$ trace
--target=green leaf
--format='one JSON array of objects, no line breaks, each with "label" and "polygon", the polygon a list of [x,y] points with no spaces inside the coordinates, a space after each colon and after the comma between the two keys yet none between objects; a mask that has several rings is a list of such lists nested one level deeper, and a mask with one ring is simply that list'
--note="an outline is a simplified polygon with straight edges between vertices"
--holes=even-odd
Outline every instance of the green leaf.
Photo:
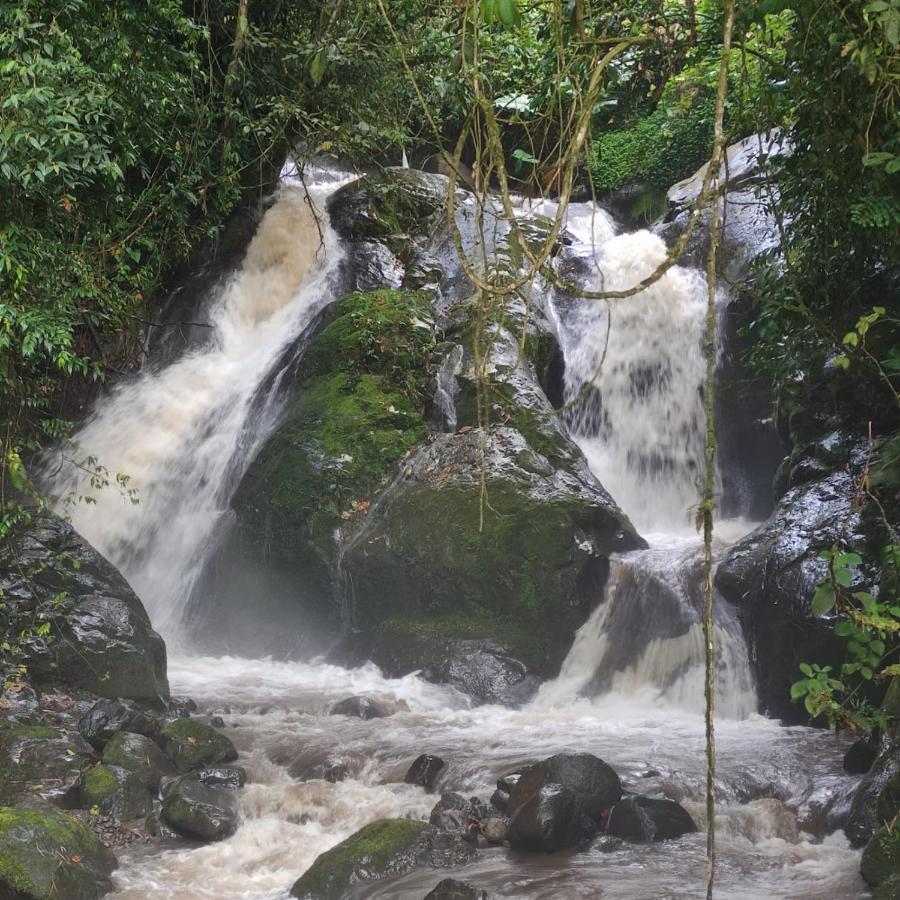
[{"label": "green leaf", "polygon": [[513,158],[526,163],[535,164],[539,164],[540,160],[536,158],[527,152],[519,148],[517,148],[512,151]]},{"label": "green leaf", "polygon": [[311,61],[309,70],[311,79],[314,85],[319,85],[325,73],[327,61],[327,52],[325,48],[320,48],[314,55]]},{"label": "green leaf", "polygon": [[814,616],[821,616],[827,614],[835,606],[835,598],[832,584],[828,581],[823,581],[816,589],[811,606],[811,611]]},{"label": "green leaf", "polygon": [[799,667],[802,673],[806,675],[809,678],[813,677],[813,671],[811,666],[807,663],[800,663]]},{"label": "green leaf", "polygon": [[790,692],[792,700],[796,700],[808,693],[808,683],[805,681],[800,681],[792,684]]}]

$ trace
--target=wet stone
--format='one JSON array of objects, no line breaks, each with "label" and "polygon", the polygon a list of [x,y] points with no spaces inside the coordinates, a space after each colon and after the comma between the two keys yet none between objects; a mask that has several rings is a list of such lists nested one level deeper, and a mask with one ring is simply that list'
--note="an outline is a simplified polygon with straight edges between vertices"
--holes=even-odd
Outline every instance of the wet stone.
[{"label": "wet stone", "polygon": [[651,798],[640,796],[630,796],[617,803],[610,814],[607,826],[607,833],[632,842],[653,842],[677,838],[685,834],[698,831],[694,821],[683,807],[671,800]]},{"label": "wet stone", "polygon": [[150,738],[143,735],[123,731],[116,734],[105,747],[102,757],[104,764],[120,767],[136,774],[147,787],[155,790],[163,777],[176,774],[176,769],[156,743]]},{"label": "wet stone", "polygon": [[227,767],[208,767],[199,769],[196,774],[199,781],[209,786],[216,787],[223,787],[235,789],[243,787],[247,780],[247,772],[243,767],[235,766]]},{"label": "wet stone", "polygon": [[160,734],[160,742],[164,751],[180,771],[187,772],[193,769],[231,762],[237,759],[237,751],[229,739],[214,729],[193,720],[181,718],[174,721],[165,726]]},{"label": "wet stone", "polygon": [[488,893],[468,883],[451,878],[441,880],[422,900],[489,900]]},{"label": "wet stone", "polygon": [[437,756],[422,754],[413,762],[404,779],[405,783],[421,786],[428,791],[432,791],[439,775],[445,766],[445,762]]},{"label": "wet stone", "polygon": [[118,731],[126,731],[137,734],[149,736],[158,733],[161,724],[158,718],[139,709],[132,703],[119,699],[103,699],[94,704],[90,709],[78,722],[78,732],[96,749],[101,751]]},{"label": "wet stone", "polygon": [[390,714],[383,706],[371,698],[359,696],[353,696],[345,699],[334,704],[329,711],[331,715],[342,715],[359,718],[365,720],[385,717]]},{"label": "wet stone", "polygon": [[340,758],[327,758],[324,764],[324,771],[323,776],[325,781],[333,784],[344,780],[349,775],[349,767],[346,761]]},{"label": "wet stone", "polygon": [[432,825],[446,830],[465,831],[470,818],[475,811],[470,800],[457,793],[445,793],[431,811],[429,820]]},{"label": "wet stone", "polygon": [[204,840],[220,840],[229,836],[236,830],[238,817],[238,805],[235,793],[227,788],[215,788],[202,783],[191,775],[165,781],[162,790],[162,811],[165,822],[181,834]]},{"label": "wet stone", "polygon": [[505,814],[508,810],[510,796],[507,792],[497,789],[491,796],[490,803],[494,808]]}]

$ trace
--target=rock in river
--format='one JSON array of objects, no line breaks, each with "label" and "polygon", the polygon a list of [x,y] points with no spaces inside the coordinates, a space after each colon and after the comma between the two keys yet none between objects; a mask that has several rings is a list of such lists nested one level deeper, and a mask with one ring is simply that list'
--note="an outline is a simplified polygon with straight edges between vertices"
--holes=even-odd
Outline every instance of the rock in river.
[{"label": "rock in river", "polygon": [[608,820],[607,829],[608,833],[629,841],[642,842],[653,842],[680,837],[685,834],[698,831],[694,821],[683,807],[671,800],[651,798],[642,796],[630,796],[619,801],[613,808]]}]

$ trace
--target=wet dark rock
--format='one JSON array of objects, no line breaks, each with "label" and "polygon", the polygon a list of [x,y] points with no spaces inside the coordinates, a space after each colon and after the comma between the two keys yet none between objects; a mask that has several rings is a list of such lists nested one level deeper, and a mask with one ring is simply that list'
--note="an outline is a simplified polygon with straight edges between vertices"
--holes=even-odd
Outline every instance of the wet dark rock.
[{"label": "wet dark rock", "polygon": [[510,794],[497,788],[491,796],[489,801],[491,805],[502,813],[506,813],[508,810]]},{"label": "wet dark rock", "polygon": [[900,829],[883,827],[875,833],[867,844],[863,852],[860,864],[860,871],[867,884],[871,887],[877,887],[887,881],[893,876],[900,874]]},{"label": "wet dark rock", "polygon": [[48,639],[34,635],[23,643],[23,659],[36,686],[51,685],[92,692],[98,696],[145,700],[155,702],[168,697],[165,645],[152,628],[144,607],[120,573],[64,521],[45,513],[36,522],[14,535],[0,547],[0,588],[9,611],[4,626],[18,634],[20,622],[46,620],[52,624]]},{"label": "wet dark rock", "polygon": [[328,712],[332,715],[342,715],[359,718],[365,720],[385,717],[391,714],[385,706],[370,698],[362,696],[353,696],[345,699],[334,704]]},{"label": "wet dark rock", "polygon": [[404,779],[405,783],[421,786],[430,792],[434,787],[440,773],[446,765],[444,761],[437,756],[422,754],[413,762]]},{"label": "wet dark rock", "polygon": [[540,684],[539,679],[529,675],[524,664],[508,655],[502,646],[490,641],[459,640],[451,643],[446,656],[439,662],[424,669],[423,675],[429,682],[451,684],[480,703],[499,704],[515,708],[524,705],[534,696]]},{"label": "wet dark rock", "polygon": [[349,775],[349,766],[345,759],[338,758],[327,758],[323,767],[323,774],[324,780],[330,783],[336,783],[344,780]]},{"label": "wet dark rock", "polygon": [[156,742],[147,736],[123,731],[116,734],[105,747],[102,758],[104,764],[110,766],[118,766],[135,774],[147,788],[157,789],[163,777],[176,774],[176,769]]},{"label": "wet dark rock", "polygon": [[843,763],[844,770],[851,774],[864,774],[868,773],[878,756],[881,748],[879,740],[868,736],[857,739],[848,749],[844,756]]},{"label": "wet dark rock", "polygon": [[25,724],[0,721],[0,751],[5,759],[0,764],[1,781],[0,788],[15,794],[33,793],[51,801],[67,804],[75,798],[82,774],[96,762],[96,755],[90,745],[76,732],[67,732],[41,724]]},{"label": "wet dark rock", "polygon": [[895,786],[900,780],[900,739],[895,738],[891,745],[883,751],[860,781],[853,794],[848,815],[843,828],[853,847],[863,847],[879,828],[891,821],[900,807],[895,808],[892,800],[895,796]]},{"label": "wet dark rock", "polygon": [[614,852],[620,849],[623,843],[622,839],[613,835],[607,834],[601,834],[591,847],[604,853],[609,852]]},{"label": "wet dark rock", "polygon": [[456,879],[449,878],[441,880],[422,900],[489,900],[489,893],[465,882]]},{"label": "wet dark rock", "polygon": [[209,723],[212,727],[221,729],[226,727],[226,724],[224,720],[221,716],[212,716]]},{"label": "wet dark rock", "polygon": [[167,824],[183,835],[204,840],[220,840],[229,836],[236,830],[238,818],[238,803],[234,791],[224,788],[216,788],[203,783],[193,776],[183,776],[163,782],[161,791],[163,816]]},{"label": "wet dark rock", "polygon": [[117,865],[115,857],[80,820],[60,812],[39,812],[28,809],[0,808],[0,896],[14,900],[94,900],[113,890],[110,875]]},{"label": "wet dark rock", "polygon": [[501,776],[497,781],[497,789],[508,794],[511,792],[526,770],[520,770]]},{"label": "wet dark rock", "polygon": [[685,834],[697,831],[697,827],[688,812],[679,804],[667,799],[659,799],[640,796],[630,796],[619,801],[612,809],[607,824],[607,832],[612,835],[632,842],[653,842],[680,837]]},{"label": "wet dark rock", "polygon": [[[790,151],[789,141],[775,128],[766,133],[750,136],[727,147],[727,163],[728,179],[724,187],[724,230],[721,249],[727,273],[731,279],[738,279],[746,272],[748,264],[761,252],[778,244],[778,229],[767,198],[758,196],[759,186],[769,177],[759,158],[774,158]],[[670,245],[684,232],[690,215],[690,208],[701,190],[706,169],[704,165],[697,173],[671,187],[667,194],[669,210],[660,232]],[[685,252],[685,263],[702,267],[710,243],[710,212],[707,207],[701,216],[700,223],[689,240]]]},{"label": "wet dark rock", "polygon": [[572,790],[557,784],[546,783],[533,791],[512,809],[508,832],[509,845],[516,850],[539,852],[553,852],[579,845],[589,833],[585,826],[584,817],[580,812],[577,797]]},{"label": "wet dark rock", "polygon": [[514,816],[518,810],[538,789],[547,784],[558,784],[570,790],[577,799],[579,812],[587,815],[596,822],[602,821],[607,811],[620,799],[622,792],[621,781],[613,769],[596,756],[586,753],[562,753],[549,758],[529,769],[517,779],[510,792],[508,808],[510,816]]},{"label": "wet dark rock", "polygon": [[200,782],[211,787],[242,788],[247,782],[247,771],[242,767],[235,766],[225,767],[203,767],[196,772],[196,776]]},{"label": "wet dark rock", "polygon": [[186,772],[201,767],[206,767],[234,761],[238,755],[234,746],[229,739],[212,728],[188,719],[177,719],[164,727],[160,733],[160,745],[179,771]]},{"label": "wet dark rock", "polygon": [[88,712],[78,722],[78,732],[96,749],[100,751],[116,732],[123,731],[149,736],[157,734],[161,726],[159,718],[142,710],[127,700],[115,699],[102,699],[95,703]]},{"label": "wet dark rock", "polygon": [[477,851],[460,836],[440,831],[425,823],[401,819],[382,819],[368,825],[344,841],[319,856],[310,868],[292,887],[290,896],[304,900],[343,900],[355,883],[376,881],[403,874],[418,866],[441,868],[461,864],[471,859]]},{"label": "wet dark rock", "polygon": [[834,635],[830,621],[812,616],[811,603],[818,582],[827,575],[827,565],[820,555],[840,537],[846,549],[863,549],[859,515],[851,510],[856,476],[865,462],[865,447],[856,447],[853,465],[792,489],[782,497],[769,520],[731,548],[718,566],[715,585],[724,598],[737,607],[753,665],[761,711],[790,724],[807,723],[808,717],[803,706],[790,700],[790,685],[799,678],[799,663],[811,661],[839,666],[843,658],[843,640]]},{"label": "wet dark rock", "polygon": [[38,692],[20,673],[16,678],[8,678],[0,676],[0,705],[10,717],[27,719],[38,711],[40,706],[40,696]]},{"label": "wet dark rock", "polygon": [[101,814],[109,817],[116,822],[125,822],[146,817],[153,807],[153,799],[146,783],[139,773],[117,766],[104,764],[91,768],[84,774],[80,789],[80,806],[85,809],[96,809]]},{"label": "wet dark rock", "polygon": [[471,817],[477,815],[477,811],[471,800],[457,793],[443,793],[441,798],[431,811],[429,819],[430,823],[436,827],[447,830],[465,832]]},{"label": "wet dark rock", "polygon": [[192,714],[197,712],[198,707],[195,701],[189,698],[172,697],[167,705],[169,715],[179,718],[189,718]]}]

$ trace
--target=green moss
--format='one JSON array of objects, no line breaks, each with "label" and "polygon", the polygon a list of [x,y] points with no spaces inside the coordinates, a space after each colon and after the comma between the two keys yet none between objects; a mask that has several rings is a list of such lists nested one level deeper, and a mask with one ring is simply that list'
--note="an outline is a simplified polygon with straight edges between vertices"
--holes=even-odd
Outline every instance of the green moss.
[{"label": "green moss", "polygon": [[890,829],[883,827],[878,830],[867,845],[863,853],[860,868],[861,873],[865,881],[872,887],[878,886],[892,876],[900,873],[900,829]]},{"label": "green moss", "polygon": [[[74,900],[98,897],[110,889],[108,874],[116,863],[109,852],[81,821],[61,812],[44,813],[22,808],[0,808],[0,895],[36,897],[65,897]],[[83,859],[76,864],[68,864],[67,859],[80,855]]]},{"label": "green moss", "polygon": [[900,900],[900,874],[892,876],[878,886],[873,893],[873,900]]},{"label": "green moss", "polygon": [[900,772],[887,782],[879,794],[877,802],[877,818],[880,823],[886,824],[893,821],[900,811]]},{"label": "green moss", "polygon": [[396,857],[413,846],[429,827],[425,822],[395,819],[384,819],[371,823],[344,841],[319,856],[308,871],[293,885],[291,895],[302,900],[341,900],[363,869],[372,881],[384,874]]},{"label": "green moss", "polygon": [[41,739],[52,739],[60,736],[60,732],[57,730],[45,725],[27,725],[13,724],[11,728],[7,732],[10,738],[19,738],[40,740]]},{"label": "green moss", "polygon": [[114,772],[107,765],[99,765],[90,769],[84,776],[82,790],[86,801],[95,802],[106,799],[115,794],[119,788],[119,782]]},{"label": "green moss", "polygon": [[262,554],[269,563],[303,571],[306,585],[318,580],[325,591],[335,550],[334,532],[359,502],[367,500],[383,485],[405,453],[425,438],[428,432],[422,413],[429,377],[428,358],[435,341],[423,294],[406,291],[378,291],[346,297],[339,305],[337,318],[316,337],[303,365],[303,374],[284,422],[249,471],[235,500],[244,545]]},{"label": "green moss", "polygon": [[695,98],[689,105],[677,102],[674,95],[667,96],[649,116],[638,119],[626,127],[601,135],[591,146],[589,165],[594,186],[601,189],[616,189],[625,184],[639,182],[663,189],[690,175],[708,159],[713,137],[714,99],[708,92]]}]

